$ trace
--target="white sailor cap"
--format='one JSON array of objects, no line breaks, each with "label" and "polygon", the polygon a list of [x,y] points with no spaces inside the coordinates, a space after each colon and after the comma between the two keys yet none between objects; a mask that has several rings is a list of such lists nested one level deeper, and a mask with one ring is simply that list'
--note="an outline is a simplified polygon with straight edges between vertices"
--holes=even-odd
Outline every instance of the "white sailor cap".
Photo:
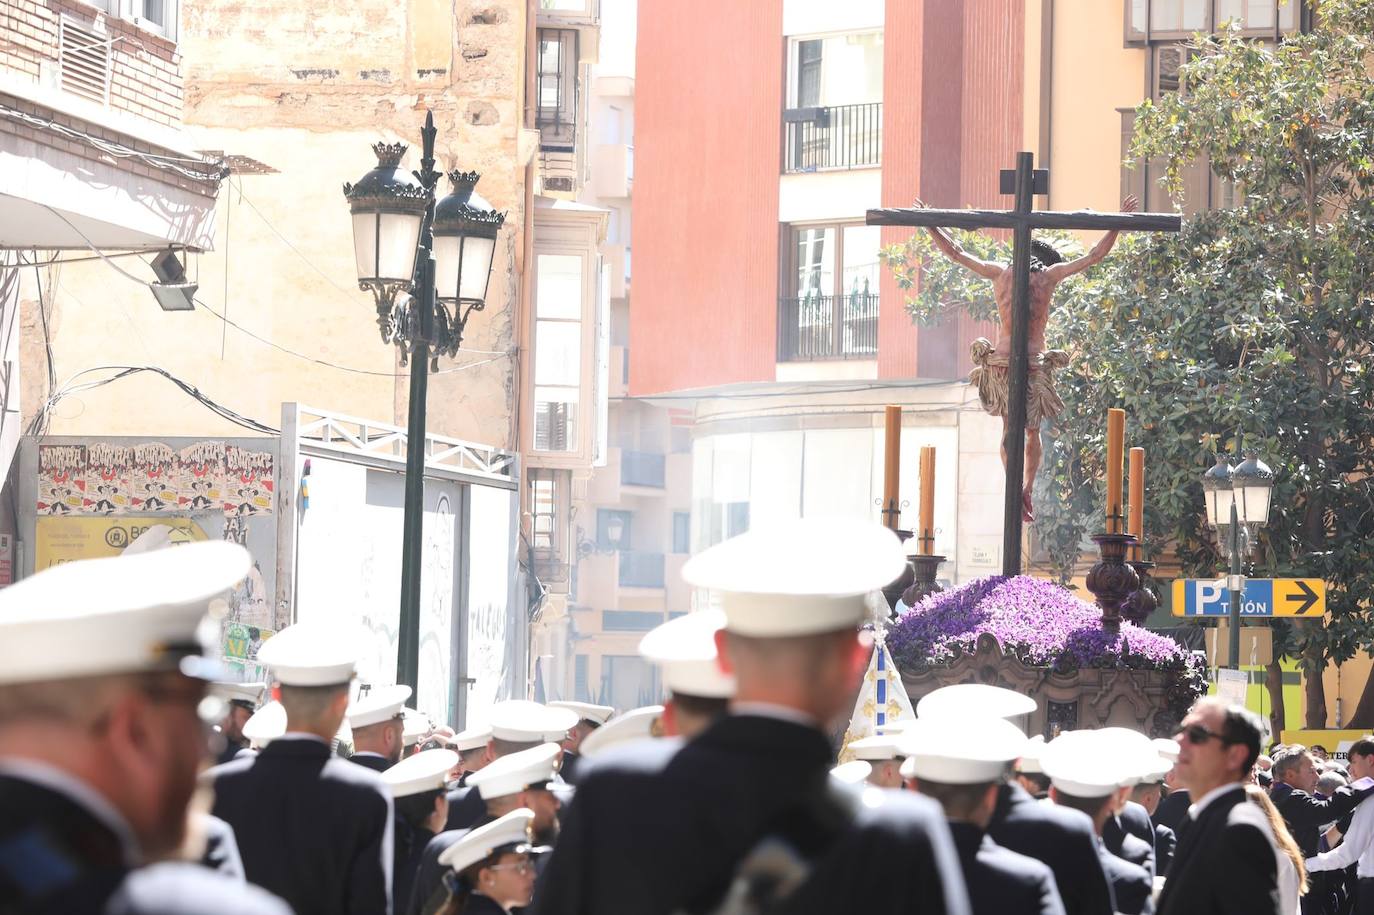
[{"label": "white sailor cap", "polygon": [[454,751],[443,749],[430,749],[406,758],[382,772],[382,777],[391,789],[393,798],[400,798],[444,788],[449,771],[458,764],[458,756]]},{"label": "white sailor cap", "polygon": [[273,740],[282,736],[287,731],[287,717],[285,709],[280,702],[273,700],[263,705],[243,724],[242,733],[246,739],[260,747],[265,746]]},{"label": "white sailor cap", "polygon": [[488,744],[492,736],[492,728],[488,725],[478,725],[466,729],[448,738],[447,742],[450,747],[460,752],[466,752],[484,747]]},{"label": "white sailor cap", "polygon": [[934,715],[968,715],[972,716],[1010,718],[1034,712],[1037,706],[1035,700],[1021,693],[1005,688],[983,684],[966,683],[941,687],[924,696],[917,704],[916,711],[919,718]]},{"label": "white sailor cap", "polygon": [[1096,731],[1081,730],[1062,733],[1047,744],[1041,758],[1042,767],[1057,790],[1072,796],[1086,798],[1100,798],[1111,794],[1121,787],[1123,779],[1132,769],[1120,756],[1118,743]]},{"label": "white sailor cap", "polygon": [[720,670],[714,634],[725,626],[725,615],[718,610],[708,609],[684,615],[660,625],[644,636],[639,645],[639,655],[660,666],[663,685],[672,693],[708,698],[731,698],[735,692],[735,678]]},{"label": "white sailor cap", "polygon": [[534,813],[527,808],[519,808],[487,824],[468,831],[463,837],[443,851],[438,859],[440,864],[457,872],[461,871],[501,851],[539,853],[548,849],[533,846],[531,837]]},{"label": "white sailor cap", "polygon": [[347,711],[346,720],[350,728],[355,730],[384,722],[402,715],[405,702],[410,698],[412,691],[410,687],[405,685],[389,685],[372,689],[367,695],[356,700]]},{"label": "white sailor cap", "polygon": [[1179,755],[1180,747],[1179,742],[1171,738],[1154,738],[1152,743],[1161,757],[1171,763],[1176,763]]},{"label": "white sailor cap", "polygon": [[[1121,727],[1107,727],[1098,730],[1099,739],[1106,740],[1115,746],[1121,762],[1120,785],[1124,787],[1131,787],[1153,776],[1162,763],[1157,749],[1151,740],[1138,731]],[[1157,778],[1162,778],[1164,773],[1160,773]]]},{"label": "white sailor cap", "polygon": [[321,622],[308,622],[289,626],[264,642],[258,652],[257,660],[271,668],[272,674],[281,684],[289,686],[329,686],[346,684],[353,678],[360,648],[355,632]]},{"label": "white sailor cap", "polygon": [[0,590],[0,685],[160,670],[176,671],[202,679],[213,679],[220,666],[207,657],[218,636],[218,626],[208,619],[212,604],[248,573],[251,559],[242,546],[215,540],[135,555],[76,561],[53,566]]},{"label": "white sailor cap", "polygon": [[254,682],[248,683],[223,681],[213,683],[210,689],[211,694],[217,696],[228,703],[246,707],[250,710],[255,710],[261,700],[266,686],[265,682]]},{"label": "white sailor cap", "polygon": [[433,725],[428,716],[414,709],[403,708],[403,746],[413,746],[428,737],[433,732]]},{"label": "white sailor cap", "polygon": [[682,577],[688,584],[717,592],[726,620],[726,630],[745,636],[768,638],[808,635],[857,627],[868,615],[868,594],[893,582],[907,566],[904,551],[895,534],[877,523],[838,518],[807,518],[776,525],[761,525],[694,556],[683,566]]},{"label": "white sailor cap", "polygon": [[1018,772],[1025,774],[1043,774],[1044,770],[1040,759],[1046,745],[1043,735],[1037,734],[1031,737],[1023,750],[1016,768]]},{"label": "white sailor cap", "polygon": [[868,778],[872,771],[872,765],[864,760],[854,760],[834,767],[830,771],[830,776],[845,784],[861,784]]},{"label": "white sailor cap", "polygon": [[575,726],[579,719],[577,713],[564,708],[552,708],[543,704],[527,700],[507,700],[494,704],[489,715],[493,738],[514,742],[531,742],[564,739],[568,730]]},{"label": "white sailor cap", "polygon": [[899,748],[899,736],[895,734],[885,734],[862,738],[851,742],[847,747],[856,759],[874,761],[892,760],[904,755]]},{"label": "white sailor cap", "polygon": [[512,795],[533,787],[540,787],[553,779],[560,748],[556,743],[546,743],[537,747],[500,757],[468,777],[467,785],[476,789],[483,800]]},{"label": "white sailor cap", "polygon": [[902,748],[907,757],[901,768],[903,777],[928,780],[946,784],[974,784],[998,781],[1012,761],[1020,757],[1027,743],[1025,733],[1004,718],[987,715],[923,716],[902,735]]},{"label": "white sailor cap", "polygon": [[661,705],[653,705],[630,710],[615,718],[585,738],[580,747],[580,754],[584,757],[590,758],[606,751],[609,747],[634,740],[645,739],[661,736],[661,718],[665,707]]},{"label": "white sailor cap", "polygon": [[570,701],[553,701],[546,704],[551,708],[562,708],[573,712],[579,716],[579,721],[584,720],[599,726],[605,723],[616,711],[613,707],[605,706],[582,702]]}]

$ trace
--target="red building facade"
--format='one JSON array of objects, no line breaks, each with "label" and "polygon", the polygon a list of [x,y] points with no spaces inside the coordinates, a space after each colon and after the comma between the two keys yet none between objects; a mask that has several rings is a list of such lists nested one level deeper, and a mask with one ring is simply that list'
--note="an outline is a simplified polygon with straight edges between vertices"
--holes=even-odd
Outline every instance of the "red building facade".
[{"label": "red building facade", "polygon": [[902,206],[919,197],[933,205],[1001,206],[997,170],[1010,166],[1022,135],[1024,10],[1017,0],[857,0],[852,23],[822,0],[699,0],[691,4],[641,4],[638,23],[636,173],[632,239],[636,290],[630,325],[630,394],[640,395],[780,380],[959,378],[967,372],[968,342],[993,330],[956,315],[941,327],[915,328],[887,271],[876,267],[876,247],[902,241],[903,229],[864,230],[862,212],[870,206]]}]

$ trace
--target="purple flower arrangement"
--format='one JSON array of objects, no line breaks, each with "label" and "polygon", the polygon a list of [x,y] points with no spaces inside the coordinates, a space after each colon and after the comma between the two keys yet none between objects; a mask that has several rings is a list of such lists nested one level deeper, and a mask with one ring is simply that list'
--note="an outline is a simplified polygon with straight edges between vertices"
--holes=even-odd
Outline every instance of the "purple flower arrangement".
[{"label": "purple flower arrangement", "polygon": [[991,633],[1005,652],[1032,666],[1052,668],[1066,674],[1080,668],[1126,668],[1177,672],[1174,688],[1185,707],[1206,688],[1203,662],[1169,638],[1126,622],[1115,633],[1102,630],[1100,610],[1051,581],[1025,576],[981,578],[947,591],[932,594],[900,618],[887,634],[887,644],[898,665],[913,668],[945,665],[962,653],[972,651],[980,634]]}]

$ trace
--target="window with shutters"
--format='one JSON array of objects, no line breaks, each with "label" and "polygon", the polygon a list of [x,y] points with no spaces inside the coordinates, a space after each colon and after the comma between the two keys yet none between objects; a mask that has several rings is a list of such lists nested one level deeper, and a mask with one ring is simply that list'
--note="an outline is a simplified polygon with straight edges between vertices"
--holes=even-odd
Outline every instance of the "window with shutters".
[{"label": "window with shutters", "polygon": [[534,361],[535,449],[539,451],[564,452],[577,450],[580,412],[583,300],[585,259],[575,254],[538,254],[536,266],[536,316]]}]

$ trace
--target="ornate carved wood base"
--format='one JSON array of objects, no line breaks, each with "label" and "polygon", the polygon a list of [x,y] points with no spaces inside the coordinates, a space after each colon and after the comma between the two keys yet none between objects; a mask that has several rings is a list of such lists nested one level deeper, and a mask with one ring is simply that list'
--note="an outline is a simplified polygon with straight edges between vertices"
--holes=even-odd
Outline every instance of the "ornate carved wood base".
[{"label": "ornate carved wood base", "polygon": [[1062,672],[1049,668],[1031,667],[1003,651],[995,636],[985,633],[978,638],[973,653],[962,655],[946,666],[901,670],[902,680],[914,705],[925,695],[942,686],[961,683],[983,683],[1012,689],[1036,700],[1038,707],[1026,726],[1029,734],[1041,733],[1049,740],[1060,730],[1114,726],[1135,728],[1150,736],[1170,736],[1177,731],[1178,718],[1170,709],[1171,672],[1122,668],[1086,668]]}]

